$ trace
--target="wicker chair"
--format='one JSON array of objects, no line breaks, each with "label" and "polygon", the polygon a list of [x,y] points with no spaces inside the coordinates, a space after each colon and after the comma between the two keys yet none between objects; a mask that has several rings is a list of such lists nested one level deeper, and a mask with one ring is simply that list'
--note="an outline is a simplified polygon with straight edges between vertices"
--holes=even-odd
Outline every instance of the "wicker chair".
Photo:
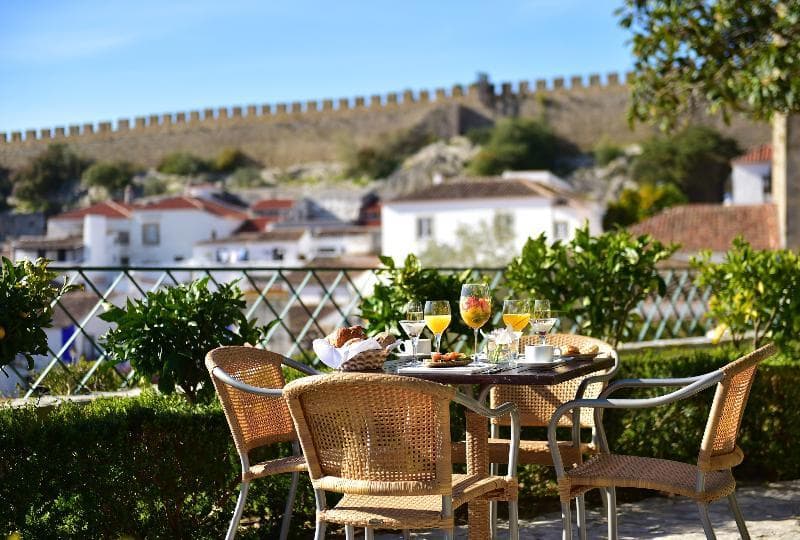
[{"label": "wicker chair", "polygon": [[[735,482],[731,469],[743,461],[743,454],[736,441],[745,406],[758,364],[776,352],[774,345],[769,344],[736,360],[717,370],[700,376],[681,379],[633,379],[617,381],[604,390],[598,399],[578,399],[562,405],[555,413],[548,429],[548,439],[556,469],[566,539],[571,539],[572,533],[569,501],[591,489],[598,488],[612,492],[617,486],[650,489],[686,496],[697,502],[705,534],[709,538],[716,538],[708,514],[708,503],[726,497],[742,538],[750,538],[735,496]],[[699,453],[697,466],[664,459],[611,454],[603,430],[598,430],[600,453],[577,467],[565,471],[556,439],[556,430],[562,415],[585,408],[593,409],[596,425],[602,424],[602,410],[609,408],[642,408],[668,404],[684,399],[714,385],[716,390]],[[659,397],[648,399],[608,399],[609,395],[622,388],[649,388],[653,387],[683,387]],[[616,509],[612,504],[609,508],[609,539],[617,538]],[[579,521],[581,536],[585,533],[585,524]]]},{"label": "wicker chair", "polygon": [[[316,540],[323,539],[327,523],[343,524],[348,538],[353,538],[355,527],[364,527],[366,539],[372,538],[374,529],[445,529],[447,539],[453,538],[453,509],[473,500],[485,500],[500,493],[509,502],[510,536],[518,539],[517,514],[516,451],[512,449],[508,458],[511,464],[509,475],[502,477],[485,474],[452,474],[449,402],[453,400],[484,416],[493,417],[510,414],[512,418],[512,436],[518,439],[519,431],[516,408],[509,403],[492,411],[447,386],[402,376],[360,373],[340,373],[300,379],[287,385],[284,391],[308,465],[308,469],[316,499]],[[326,505],[325,491],[345,494],[333,508]]]},{"label": "wicker chair", "polygon": [[[309,375],[318,374],[316,370],[270,351],[249,347],[227,346],[212,350],[207,354],[205,362],[222,405],[242,465],[241,488],[234,514],[226,535],[227,540],[234,538],[244,507],[250,482],[255,479],[277,474],[292,473],[292,479],[281,528],[280,538],[284,540],[288,534],[295,494],[300,472],[306,470],[305,460],[300,453],[292,421],[282,395],[282,389],[285,384],[281,366],[286,365]],[[251,464],[249,454],[254,449],[281,442],[293,442],[293,456]]]},{"label": "wicker chair", "polygon": [[[612,356],[616,363],[604,373],[581,377],[551,386],[519,386],[503,385],[492,387],[489,391],[490,408],[502,403],[511,402],[518,406],[520,413],[520,424],[524,427],[547,427],[553,414],[560,405],[577,397],[597,397],[619,367],[617,352],[608,343],[591,337],[571,334],[548,334],[547,343],[562,348],[571,345],[581,348],[596,345],[600,354]],[[573,445],[572,441],[563,441],[558,444],[563,458],[567,463],[577,463],[581,453],[597,453],[596,441],[598,436],[592,413],[587,410],[581,414],[581,427],[592,429],[592,443]],[[493,475],[497,473],[497,464],[507,463],[509,439],[500,438],[500,427],[509,423],[505,418],[493,418],[491,422],[491,431],[488,446]],[[547,440],[521,440],[519,452],[519,463],[552,466],[553,462]],[[453,450],[453,462],[463,462],[465,458],[464,443],[455,443]],[[520,340],[520,351],[526,346],[539,343],[539,336],[527,335]],[[579,518],[584,515],[585,505],[582,495],[576,500]],[[494,501],[491,508],[492,536],[495,537],[496,505]],[[560,421],[559,426],[572,426],[572,417],[565,417]],[[484,401],[485,396],[480,396],[479,400]]]}]

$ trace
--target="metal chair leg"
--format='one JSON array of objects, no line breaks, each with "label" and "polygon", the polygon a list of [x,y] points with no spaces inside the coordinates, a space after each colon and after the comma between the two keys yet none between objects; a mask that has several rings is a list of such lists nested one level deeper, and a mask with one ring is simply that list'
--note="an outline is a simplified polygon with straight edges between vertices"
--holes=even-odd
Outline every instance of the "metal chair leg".
[{"label": "metal chair leg", "polygon": [[618,530],[616,504],[616,495],[614,486],[603,490],[602,490],[605,495],[604,499],[607,500],[607,514],[608,536],[608,540],[618,540]]},{"label": "metal chair leg", "polygon": [[299,480],[299,472],[293,472],[292,476],[289,493],[287,498],[286,505],[280,531],[280,540],[287,540],[292,516],[295,497]]},{"label": "metal chair leg", "polygon": [[734,493],[731,493],[727,498],[731,511],[733,514],[742,540],[750,540],[749,533],[743,516]]},{"label": "metal chair leg", "polygon": [[316,522],[316,526],[314,540],[324,540],[326,529],[326,522],[318,520]]},{"label": "metal chair leg", "polygon": [[704,530],[707,540],[715,540],[716,538],[709,516],[708,505],[707,503],[698,502],[697,504]]},{"label": "metal chair leg", "polygon": [[403,540],[410,540],[410,531],[408,530],[402,530]]},{"label": "metal chair leg", "polygon": [[562,512],[563,540],[572,540],[572,522],[571,507],[569,502],[566,503],[562,502],[561,504],[562,508]]},{"label": "metal chair leg", "polygon": [[446,540],[455,540],[455,538],[454,529],[444,529],[443,532],[444,534],[443,539]]},{"label": "metal chair leg", "polygon": [[240,493],[238,497],[233,517],[228,528],[226,536],[226,540],[231,540],[235,537],[245,504],[249,487],[249,482],[243,481],[240,486]]},{"label": "metal chair leg", "polygon": [[353,525],[345,525],[345,530],[346,540],[355,540],[355,529]]},{"label": "metal chair leg", "polygon": [[509,523],[509,540],[519,540],[519,526],[518,519],[519,521],[518,510],[518,501],[509,501],[508,505]]},{"label": "metal chair leg", "polygon": [[374,540],[374,529],[370,528],[365,528],[365,540]]},{"label": "metal chair leg", "polygon": [[579,495],[576,499],[576,509],[579,540],[587,540],[586,523],[586,514],[585,499],[584,495]]}]

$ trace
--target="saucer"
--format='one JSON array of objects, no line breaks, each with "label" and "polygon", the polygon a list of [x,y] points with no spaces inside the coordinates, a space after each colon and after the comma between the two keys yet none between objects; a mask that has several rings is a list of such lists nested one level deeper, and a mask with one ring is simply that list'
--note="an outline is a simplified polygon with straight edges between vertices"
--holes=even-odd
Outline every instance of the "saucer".
[{"label": "saucer", "polygon": [[533,367],[538,368],[550,368],[562,365],[568,362],[573,357],[565,356],[554,358],[553,362],[537,362],[532,360],[528,360],[524,357],[521,357],[516,360],[516,364],[519,366]]}]

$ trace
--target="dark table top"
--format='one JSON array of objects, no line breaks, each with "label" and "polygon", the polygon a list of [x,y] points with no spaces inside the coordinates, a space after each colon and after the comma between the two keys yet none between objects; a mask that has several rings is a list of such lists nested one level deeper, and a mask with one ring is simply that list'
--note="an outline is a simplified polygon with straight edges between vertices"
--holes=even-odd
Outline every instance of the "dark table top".
[{"label": "dark table top", "polygon": [[[522,366],[497,372],[468,374],[449,371],[448,368],[439,368],[423,373],[407,373],[401,375],[419,378],[444,384],[465,385],[471,384],[484,385],[554,385],[581,376],[608,369],[615,363],[611,357],[597,357],[592,360],[573,360],[561,365],[551,368],[546,368]],[[388,373],[396,373],[398,368],[404,366],[407,361],[390,361],[385,363],[384,370]]]}]

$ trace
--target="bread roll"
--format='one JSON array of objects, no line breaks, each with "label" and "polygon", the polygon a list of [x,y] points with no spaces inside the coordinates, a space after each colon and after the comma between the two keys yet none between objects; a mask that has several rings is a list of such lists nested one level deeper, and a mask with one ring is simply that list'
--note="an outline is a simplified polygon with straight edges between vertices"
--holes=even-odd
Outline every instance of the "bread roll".
[{"label": "bread roll", "polygon": [[363,327],[359,326],[353,326],[348,328],[339,328],[327,336],[326,338],[329,343],[335,347],[339,348],[352,339],[356,338],[363,339],[367,337]]},{"label": "bread roll", "polygon": [[579,350],[577,346],[573,345],[566,345],[562,351],[562,354],[567,355],[574,355],[579,353]]},{"label": "bread roll", "polygon": [[395,343],[396,339],[394,335],[388,332],[381,332],[375,336],[376,341],[378,342],[381,347],[385,349],[385,348],[394,343]]},{"label": "bread roll", "polygon": [[599,352],[599,347],[595,344],[596,345],[587,346],[581,349],[581,354],[595,354]]}]

